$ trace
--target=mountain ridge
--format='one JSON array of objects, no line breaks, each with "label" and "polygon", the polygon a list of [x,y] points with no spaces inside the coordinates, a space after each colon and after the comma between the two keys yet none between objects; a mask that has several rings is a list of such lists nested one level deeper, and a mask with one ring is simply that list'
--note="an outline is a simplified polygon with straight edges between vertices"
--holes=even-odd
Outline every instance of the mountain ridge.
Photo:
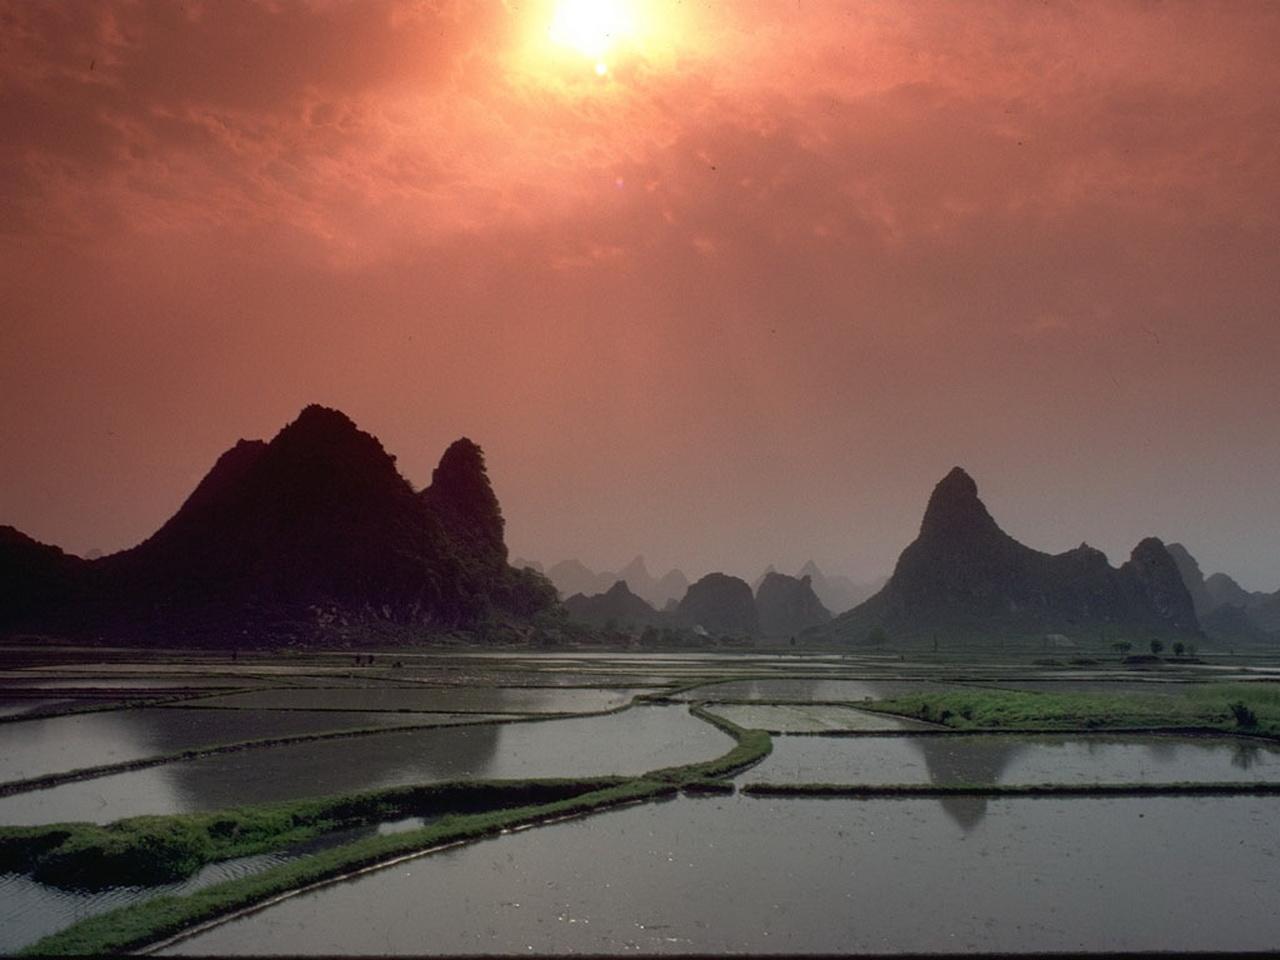
[{"label": "mountain ridge", "polygon": [[874,633],[895,640],[920,641],[942,635],[952,638],[992,638],[1095,637],[1107,631],[1199,638],[1201,634],[1190,595],[1183,584],[1173,557],[1159,540],[1149,537],[1136,546],[1128,562],[1113,569],[1103,553],[1085,544],[1061,554],[1048,554],[1023,545],[1002,530],[979,497],[976,483],[963,468],[955,467],[936,485],[928,501],[917,538],[904,549],[888,582],[876,595],[822,627],[813,628],[804,635],[809,639],[862,642]]},{"label": "mountain ridge", "polygon": [[478,446],[464,438],[447,448],[427,490],[415,492],[378,440],[339,411],[311,404],[269,441],[242,440],[221,455],[177,511],[156,532],[132,549],[74,566],[57,604],[47,602],[22,611],[12,604],[0,611],[3,626],[117,638],[170,637],[213,645],[288,639],[304,642],[358,637],[365,626],[437,631],[471,627],[490,615],[527,618],[555,603],[551,586],[536,573],[508,566],[501,514]]}]

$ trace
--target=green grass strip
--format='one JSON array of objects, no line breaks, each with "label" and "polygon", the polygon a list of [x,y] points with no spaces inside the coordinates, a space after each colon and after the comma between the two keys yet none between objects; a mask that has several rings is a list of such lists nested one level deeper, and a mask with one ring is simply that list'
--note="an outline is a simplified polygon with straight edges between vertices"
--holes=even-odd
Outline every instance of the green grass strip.
[{"label": "green grass strip", "polygon": [[461,781],[391,788],[335,796],[246,806],[215,812],[129,818],[107,825],[76,823],[0,828],[0,871],[31,872],[41,883],[84,888],[165,883],[189,877],[207,863],[276,850],[338,830],[409,816],[431,816],[551,802],[624,783],[625,777],[511,781]]},{"label": "green grass strip", "polygon": [[262,873],[225,882],[182,897],[162,897],[87,919],[21,950],[18,955],[82,955],[123,952],[177,934],[193,926],[255,904],[406,855],[418,854],[444,846],[494,835],[513,828],[549,819],[584,814],[622,804],[675,794],[677,788],[671,784],[639,779],[557,802],[447,818],[416,831],[367,838],[267,870]]},{"label": "green grass strip", "polygon": [[1050,693],[1002,690],[918,693],[861,704],[862,709],[941,724],[954,729],[1088,731],[1195,729],[1280,739],[1280,685],[1242,684],[1206,684],[1173,694]]}]

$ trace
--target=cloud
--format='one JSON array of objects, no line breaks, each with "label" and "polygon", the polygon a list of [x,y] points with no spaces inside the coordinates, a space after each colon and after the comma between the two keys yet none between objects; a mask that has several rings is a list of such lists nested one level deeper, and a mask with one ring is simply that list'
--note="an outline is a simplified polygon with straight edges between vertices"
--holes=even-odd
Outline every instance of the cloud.
[{"label": "cloud", "polygon": [[[636,538],[670,527],[668,543],[634,544],[658,555],[676,553],[678,518],[716,518],[707,540],[772,563],[732,514],[744,506],[778,519],[772,537],[802,528],[830,538],[816,553],[846,549],[808,512],[881,491],[895,523],[915,520],[909,489],[955,458],[993,471],[1030,460],[1028,488],[1070,465],[1071,476],[1182,477],[1187,448],[1203,445],[1239,476],[1269,475],[1277,423],[1238,435],[1274,390],[1280,198],[1280,8],[1276,4],[920,2],[698,4],[650,0],[664,31],[622,53],[606,78],[543,43],[546,3],[490,0],[234,2],[0,0],[0,339],[0,380],[25,399],[0,411],[5,447],[32,451],[28,462],[6,464],[0,499],[45,522],[54,540],[101,528],[100,547],[144,535],[229,439],[273,430],[309,399],[343,404],[421,472],[452,429],[477,435],[501,465],[514,529],[570,549],[564,527]],[[887,520],[869,549],[890,560],[901,533]],[[190,437],[168,457],[151,450],[157,436]],[[107,496],[92,489],[101,463],[110,467]],[[127,451],[103,441],[107,427],[128,439]]]}]

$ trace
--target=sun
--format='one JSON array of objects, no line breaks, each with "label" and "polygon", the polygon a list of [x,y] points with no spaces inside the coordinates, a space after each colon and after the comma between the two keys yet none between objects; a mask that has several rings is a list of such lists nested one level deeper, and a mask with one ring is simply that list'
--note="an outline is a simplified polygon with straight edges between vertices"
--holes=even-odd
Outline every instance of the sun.
[{"label": "sun", "polygon": [[635,17],[630,3],[625,0],[558,0],[547,33],[552,42],[572,49],[595,62],[595,72],[603,77],[608,71],[608,56],[618,45],[634,38],[636,31]]}]

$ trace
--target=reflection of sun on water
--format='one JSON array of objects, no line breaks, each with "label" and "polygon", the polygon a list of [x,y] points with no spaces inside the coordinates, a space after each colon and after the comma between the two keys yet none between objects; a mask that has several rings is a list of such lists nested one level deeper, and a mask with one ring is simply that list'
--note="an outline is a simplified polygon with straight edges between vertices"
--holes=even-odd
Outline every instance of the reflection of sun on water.
[{"label": "reflection of sun on water", "polygon": [[619,44],[633,39],[637,33],[634,13],[628,0],[558,0],[547,35],[556,44],[570,48],[595,61],[595,73],[603,77],[609,70],[607,57]]}]

